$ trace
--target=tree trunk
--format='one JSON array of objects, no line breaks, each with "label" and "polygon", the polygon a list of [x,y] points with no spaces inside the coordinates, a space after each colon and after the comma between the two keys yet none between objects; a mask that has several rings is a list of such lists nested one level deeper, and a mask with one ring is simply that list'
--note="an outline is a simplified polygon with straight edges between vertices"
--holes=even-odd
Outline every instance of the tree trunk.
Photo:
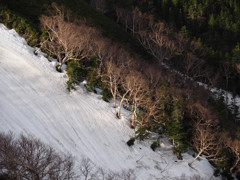
[{"label": "tree trunk", "polygon": [[34,53],[35,55],[39,54],[37,53],[42,49],[40,48],[39,48],[35,50]]},{"label": "tree trunk", "polygon": [[194,161],[202,154],[203,150],[200,150],[196,157],[189,163],[187,164],[191,167]]},{"label": "tree trunk", "polygon": [[134,129],[135,127],[135,116],[134,112],[132,112],[131,123],[131,128]]},{"label": "tree trunk", "polygon": [[116,102],[116,96],[113,97],[114,102],[113,103],[113,107],[116,108],[117,107]]},{"label": "tree trunk", "polygon": [[133,108],[132,106],[132,111],[131,124],[131,128],[135,129],[133,128],[135,128],[135,124],[136,112],[136,108],[137,110],[136,103]]},{"label": "tree trunk", "polygon": [[126,95],[130,92],[128,91],[126,92],[124,92],[126,93],[122,96],[119,107],[117,114],[117,117],[120,118],[120,111],[122,106],[123,100],[124,102]]},{"label": "tree trunk", "polygon": [[115,87],[113,95],[113,101],[114,99],[113,106],[114,108],[118,107],[116,105],[116,87]]},{"label": "tree trunk", "polygon": [[238,156],[237,161],[236,159],[234,164],[230,169],[230,173],[233,173],[234,168],[237,167],[238,164],[240,160]]},{"label": "tree trunk", "polygon": [[123,99],[121,99],[119,106],[118,112],[117,113],[117,117],[120,118],[120,113],[123,101],[125,100]]}]

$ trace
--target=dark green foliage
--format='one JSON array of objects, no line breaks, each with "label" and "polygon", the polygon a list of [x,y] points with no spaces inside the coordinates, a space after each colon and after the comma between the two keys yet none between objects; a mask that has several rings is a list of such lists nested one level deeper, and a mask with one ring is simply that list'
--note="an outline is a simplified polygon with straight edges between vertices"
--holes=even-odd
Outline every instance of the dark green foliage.
[{"label": "dark green foliage", "polygon": [[223,161],[215,162],[215,164],[211,164],[216,167],[216,169],[214,173],[214,174],[218,176],[221,175],[224,177],[226,177],[228,179],[232,179],[232,177],[230,173],[229,174],[231,166],[234,161],[234,157],[227,148],[223,147],[221,151],[220,157],[221,156],[226,158]]},{"label": "dark green foliage", "polygon": [[213,97],[211,97],[208,101],[214,108],[217,113],[218,111],[220,123],[221,127],[228,128],[226,129],[231,129],[231,133],[233,133],[237,130],[235,129],[239,126],[237,125],[239,122],[237,120],[238,113],[234,114],[232,110],[232,106],[234,105],[226,105],[223,94],[221,94],[221,95]]},{"label": "dark green foliage", "polygon": [[160,144],[158,140],[157,140],[153,142],[150,147],[151,147],[152,150],[155,151],[157,147],[160,147]]},{"label": "dark green foliage", "polygon": [[69,91],[72,89],[74,89],[74,85],[77,84],[78,84],[83,81],[86,77],[87,75],[87,71],[85,69],[81,68],[79,62],[75,61],[69,61],[67,65],[66,71],[69,79],[68,79],[67,83],[68,87],[67,87]]},{"label": "dark green foliage", "polygon": [[0,17],[0,21],[6,26],[10,29],[14,29],[22,36],[26,39],[27,43],[31,46],[36,46],[39,41],[39,34],[32,24],[26,19],[20,16],[14,12],[0,5],[0,10],[1,12]]},{"label": "dark green foliage", "polygon": [[177,153],[181,153],[185,151],[186,149],[185,139],[186,133],[184,132],[183,121],[183,98],[179,98],[176,102],[174,102],[172,109],[171,117],[166,123],[164,129],[165,127],[165,133],[172,139],[174,147],[174,151]]},{"label": "dark green foliage", "polygon": [[112,95],[110,91],[108,89],[104,88],[102,92],[102,99],[107,102],[109,102],[109,101],[112,97]]},{"label": "dark green foliage", "polygon": [[[137,127],[136,134],[138,139],[143,140],[148,138],[149,136],[148,127],[139,127],[138,129]],[[155,132],[154,130],[153,132]]]},{"label": "dark green foliage", "polygon": [[132,138],[129,138],[131,139],[127,141],[127,145],[130,146],[134,145],[135,139],[133,136]]},{"label": "dark green foliage", "polygon": [[236,134],[235,132],[236,136],[236,137],[239,141],[240,139],[240,126],[238,126],[236,130]]},{"label": "dark green foliage", "polygon": [[67,89],[69,90],[74,89],[74,85],[78,84],[84,80],[87,80],[87,83],[85,87],[86,87],[88,91],[95,91],[95,88],[99,88],[102,89],[102,96],[103,100],[108,102],[112,97],[111,93],[110,92],[106,87],[104,83],[102,82],[100,77],[97,74],[97,72],[99,64],[98,59],[95,57],[91,57],[93,58],[82,60],[84,61],[70,61],[67,63],[67,67],[66,69],[69,80],[67,82]]},{"label": "dark green foliage", "polygon": [[93,91],[95,87],[102,88],[103,88],[102,82],[101,82],[100,78],[97,77],[96,71],[98,66],[97,59],[98,58],[89,58],[91,59],[86,59],[82,61],[71,61],[67,63],[67,67],[66,69],[69,79],[68,81],[70,85],[78,84],[84,80],[87,80],[87,84],[86,86],[89,91]]},{"label": "dark green foliage", "polygon": [[234,49],[232,51],[232,60],[236,62],[236,63],[240,63],[240,43],[238,42]]},{"label": "dark green foliage", "polygon": [[95,87],[96,88],[104,89],[105,87],[101,80],[101,78],[99,77],[97,72],[99,67],[99,62],[97,57],[93,57],[87,60],[82,62],[82,64],[83,68],[87,70],[86,81],[87,79],[87,89],[90,91],[94,91]]}]

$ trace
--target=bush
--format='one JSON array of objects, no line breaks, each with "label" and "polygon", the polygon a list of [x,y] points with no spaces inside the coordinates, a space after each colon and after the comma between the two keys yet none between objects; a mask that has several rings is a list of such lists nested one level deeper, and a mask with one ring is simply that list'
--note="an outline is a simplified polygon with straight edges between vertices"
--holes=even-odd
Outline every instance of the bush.
[{"label": "bush", "polygon": [[6,133],[0,133],[0,160],[1,164],[0,173],[0,177],[8,179],[72,179],[76,178],[73,171],[74,165],[73,159],[71,156],[61,155],[57,154],[54,149],[44,144],[38,140],[33,138],[29,138],[23,135],[22,134],[19,138],[15,138],[12,133],[4,134]]},{"label": "bush", "polygon": [[130,146],[134,145],[135,139],[133,136],[132,138],[129,138],[131,139],[127,141],[127,145]]},{"label": "bush", "polygon": [[105,89],[107,88],[103,89],[102,94],[102,99],[107,102],[109,102],[109,101],[112,97],[112,96],[111,92],[107,89]]},{"label": "bush", "polygon": [[147,128],[145,127],[139,127],[136,131],[137,137],[138,139],[143,140],[149,137],[149,132]]},{"label": "bush", "polygon": [[86,79],[87,74],[87,70],[84,69],[80,67],[80,66],[79,62],[75,61],[70,61],[67,63],[67,67],[66,70],[69,80],[67,82],[68,90],[74,89],[74,85],[77,84],[78,84],[84,80],[85,79]]},{"label": "bush", "polygon": [[17,138],[15,138],[12,132],[6,134],[4,133],[0,133],[0,180],[29,179],[56,179],[60,180],[81,179],[122,179],[135,180],[136,176],[134,171],[130,169],[128,170],[124,170],[119,174],[115,172],[111,171],[107,171],[94,165],[91,160],[85,157],[76,165],[72,156],[68,155],[63,155],[56,153],[54,149],[47,145],[43,144],[40,140],[32,138],[27,137],[23,135]]},{"label": "bush", "polygon": [[27,42],[30,46],[36,46],[39,42],[39,34],[36,29],[32,25],[27,22],[29,21],[16,14],[8,9],[5,8],[0,5],[1,14],[0,15],[0,20],[7,28],[12,29],[12,28],[16,30],[19,34],[25,38]]},{"label": "bush", "polygon": [[157,140],[153,142],[150,147],[151,147],[152,150],[155,151],[157,147],[160,147],[160,144],[158,140]]}]

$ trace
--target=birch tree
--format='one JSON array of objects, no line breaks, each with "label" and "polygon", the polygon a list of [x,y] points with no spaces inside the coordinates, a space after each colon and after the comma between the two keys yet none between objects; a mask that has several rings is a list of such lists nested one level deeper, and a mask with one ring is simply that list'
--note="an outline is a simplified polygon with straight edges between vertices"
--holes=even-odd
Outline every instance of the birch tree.
[{"label": "birch tree", "polygon": [[108,87],[113,97],[113,107],[116,108],[117,106],[116,101],[118,89],[119,85],[120,85],[121,69],[117,67],[117,65],[111,60],[105,62],[105,72],[101,75],[102,77],[102,81],[107,84]]},{"label": "birch tree", "polygon": [[207,109],[197,104],[195,104],[194,106],[193,104],[192,114],[196,119],[195,123],[193,127],[193,131],[192,144],[195,149],[196,149],[197,153],[197,154],[193,160],[189,163],[190,167],[198,157],[199,158],[202,154],[203,155],[209,160],[215,161],[219,160],[218,157],[219,154],[221,149],[221,144],[219,141],[219,134],[217,130],[215,122],[209,117],[207,117],[208,112]]},{"label": "birch tree", "polygon": [[94,37],[98,32],[93,28],[86,26],[84,22],[79,20],[77,21],[71,19],[72,14],[67,10],[64,7],[58,6],[54,3],[52,5],[53,10],[51,16],[42,15],[40,18],[41,25],[46,28],[49,36],[49,39],[47,43],[44,43],[44,49],[46,49],[51,56],[56,56],[59,62],[59,66],[57,68],[58,71],[60,71],[63,64],[69,60],[81,60],[88,57],[94,55],[93,47],[94,41]]}]

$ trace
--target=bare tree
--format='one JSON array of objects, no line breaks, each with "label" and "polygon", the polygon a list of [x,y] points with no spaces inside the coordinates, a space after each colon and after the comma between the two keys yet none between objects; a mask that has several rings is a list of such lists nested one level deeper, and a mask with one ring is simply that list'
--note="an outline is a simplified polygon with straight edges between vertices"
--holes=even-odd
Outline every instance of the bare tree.
[{"label": "bare tree", "polygon": [[148,87],[144,77],[143,77],[140,73],[136,72],[125,79],[130,82],[125,84],[128,85],[124,87],[131,92],[129,98],[132,103],[132,108],[131,127],[133,128],[135,127],[135,123],[137,116],[137,111],[140,106],[144,104],[145,104],[145,100],[147,99],[148,93]]},{"label": "bare tree", "polygon": [[[128,106],[129,102],[129,98],[131,97],[130,91],[131,93],[131,89],[129,88],[131,83],[131,79],[130,81],[132,75],[131,74],[134,69],[132,65],[133,65],[133,60],[128,56],[124,62],[124,58],[120,58],[119,61],[119,66],[121,66],[121,70],[120,83],[121,86],[120,89],[117,93],[117,95],[120,99],[120,101],[117,113],[117,116],[119,119],[120,115],[121,109],[123,105],[124,102],[126,102]],[[129,54],[127,52],[126,55],[127,55]]]},{"label": "bare tree", "polygon": [[91,3],[90,1],[91,6],[102,13],[106,13],[107,11],[107,4],[106,0],[91,0]]},{"label": "bare tree", "polygon": [[231,168],[230,169],[230,173],[233,173],[234,170],[236,175],[239,171],[240,173],[240,163],[239,165],[240,161],[240,141],[237,139],[232,140],[232,138],[228,137],[226,138],[225,139],[225,145],[229,148],[235,159],[234,158],[234,162]]},{"label": "bare tree", "polygon": [[116,7],[115,6],[115,10],[117,17],[117,23],[120,23],[124,25],[125,27],[126,32],[128,29],[130,29],[131,25],[130,23],[131,19],[131,15],[129,10],[128,9],[124,9]]},{"label": "bare tree", "polygon": [[118,89],[120,83],[121,73],[121,68],[118,68],[116,64],[111,60],[105,62],[105,72],[101,75],[102,77],[102,81],[107,84],[110,91],[113,97],[113,107],[116,108],[117,106],[116,101]]},{"label": "bare tree", "polygon": [[229,88],[229,80],[237,74],[237,73],[234,68],[234,64],[231,62],[223,62],[225,63],[221,63],[220,68],[221,68],[225,78],[226,84],[226,90],[230,89]]},{"label": "bare tree", "polygon": [[133,34],[139,41],[145,49],[157,59],[161,61],[164,59],[168,59],[172,56],[174,52],[182,52],[184,47],[184,42],[186,45],[186,42],[182,35],[177,35],[172,32],[170,28],[168,28],[166,24],[162,22],[155,22],[153,17],[149,15],[143,14],[138,8],[134,8],[132,11],[125,9],[119,8],[115,8],[116,13],[117,15],[118,21],[124,25],[126,29],[130,30]]},{"label": "bare tree", "polygon": [[12,133],[5,134],[0,132],[0,176],[6,176],[10,179],[18,179],[16,178],[31,179],[71,179],[75,177],[75,174],[73,170],[74,165],[73,160],[71,156],[61,156],[56,153],[52,148],[42,143],[38,139],[28,138],[22,134],[19,139],[14,138]]},{"label": "bare tree", "polygon": [[110,60],[111,61],[112,59],[111,58],[109,59],[109,52],[113,52],[109,49],[111,49],[113,44],[112,43],[108,38],[103,38],[103,37],[99,35],[95,40],[95,45],[94,49],[96,56],[97,56],[100,63],[99,62],[99,67],[97,73],[97,74],[100,78],[101,76],[104,72],[102,71],[103,69],[102,70],[105,61]]},{"label": "bare tree", "polygon": [[122,79],[121,77],[120,81],[121,79],[121,85],[124,87],[126,88],[123,88],[125,90],[118,91],[118,96],[120,97],[120,101],[117,113],[117,117],[120,118],[120,115],[121,109],[123,105],[123,104],[125,101],[128,102],[128,98],[130,91],[131,90],[125,87],[128,87],[130,82],[131,81],[126,81],[126,79]]},{"label": "bare tree", "polygon": [[133,65],[134,67],[134,62],[133,58],[131,58],[130,54],[123,49],[119,49],[118,53],[117,54],[117,67],[119,68],[120,72],[120,77],[119,82],[120,86],[119,89],[121,89],[117,91],[117,95],[120,99],[119,107],[117,112],[117,116],[119,119],[121,110],[123,104],[125,101],[128,105],[128,97],[130,97],[130,94],[129,94],[131,90],[128,88],[131,82],[127,80],[129,78],[129,74],[134,70]]},{"label": "bare tree", "polygon": [[191,112],[192,110],[191,114],[195,119],[195,123],[193,127],[193,131],[192,144],[196,150],[197,154],[193,160],[189,163],[189,166],[191,166],[195,160],[201,156],[202,154],[209,160],[215,161],[219,161],[218,156],[220,152],[222,144],[218,141],[219,139],[219,134],[216,127],[216,121],[212,120],[210,116],[207,109],[203,107],[199,104],[194,104],[192,107]]},{"label": "bare tree", "polygon": [[205,68],[205,61],[202,59],[198,58],[192,53],[186,53],[186,55],[184,59],[183,65],[184,73],[189,76],[195,78],[199,78],[206,77],[207,73],[208,75],[207,68]]},{"label": "bare tree", "polygon": [[62,64],[70,60],[81,60],[87,57],[94,55],[93,48],[94,44],[93,37],[97,35],[97,31],[93,28],[86,26],[84,22],[79,20],[71,20],[72,14],[62,6],[57,6],[54,2],[52,5],[53,10],[52,11],[52,15],[50,16],[43,15],[40,17],[40,21],[43,27],[47,29],[49,37],[49,41],[46,43],[44,43],[44,48],[48,51],[50,55],[58,57],[59,63],[58,69],[60,72]]},{"label": "bare tree", "polygon": [[[23,135],[17,138],[14,137],[13,133],[9,132],[10,133],[0,133],[0,179],[11,179],[9,180],[17,179],[36,180],[47,179],[68,180],[77,179],[94,180],[98,179],[107,180],[132,180],[137,179],[133,170],[125,170],[121,172],[121,175],[115,172],[109,170],[105,170],[97,167],[92,163],[90,159],[84,157],[79,163],[79,166],[76,166],[73,159],[71,155],[61,155],[55,152],[54,149],[44,144],[37,139],[27,137]],[[73,170],[77,170],[76,167],[78,167],[78,172]]]},{"label": "bare tree", "polygon": [[79,169],[80,171],[80,176],[85,180],[89,180],[94,179],[95,176],[96,178],[97,172],[95,166],[91,161],[89,158],[82,158]]}]

